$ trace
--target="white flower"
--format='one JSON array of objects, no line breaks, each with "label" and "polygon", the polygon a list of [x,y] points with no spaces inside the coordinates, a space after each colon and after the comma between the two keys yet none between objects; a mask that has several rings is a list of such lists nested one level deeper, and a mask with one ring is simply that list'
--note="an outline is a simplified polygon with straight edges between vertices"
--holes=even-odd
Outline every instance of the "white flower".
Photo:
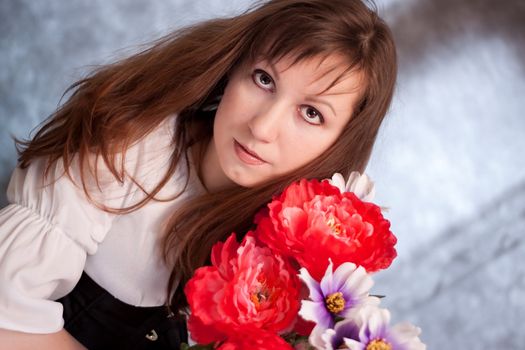
[{"label": "white flower", "polygon": [[334,328],[324,330],[320,329],[314,329],[310,337],[310,342],[316,349],[325,350],[345,349],[356,350],[378,349],[399,350],[426,350],[426,345],[422,343],[419,337],[421,330],[417,327],[409,323],[402,323],[392,326],[389,325],[390,321],[390,312],[386,309],[382,309],[373,305],[364,305],[356,310],[350,317],[335,324]]},{"label": "white flower", "polygon": [[331,185],[337,187],[342,192],[353,192],[360,200],[368,202],[372,202],[375,195],[375,191],[374,184],[369,177],[365,174],[361,175],[358,171],[352,171],[346,183],[344,177],[339,173],[335,173],[329,181]]}]

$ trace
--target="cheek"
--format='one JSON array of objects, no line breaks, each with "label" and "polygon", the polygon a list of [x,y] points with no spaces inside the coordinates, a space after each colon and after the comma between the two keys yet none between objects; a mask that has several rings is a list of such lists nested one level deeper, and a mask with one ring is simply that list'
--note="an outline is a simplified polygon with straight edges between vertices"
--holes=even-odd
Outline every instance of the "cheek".
[{"label": "cheek", "polygon": [[327,150],[335,140],[335,136],[321,133],[314,129],[311,134],[307,135],[303,133],[298,133],[294,135],[289,135],[287,139],[288,141],[283,144],[280,150],[280,153],[283,160],[283,165],[289,168],[296,168],[304,165],[312,161],[327,151]]},{"label": "cheek", "polygon": [[237,88],[233,87],[226,90],[222,98],[217,110],[216,117],[222,125],[234,125],[242,122],[244,117],[247,113],[249,109],[249,104],[246,103],[247,99],[242,92],[242,89]]},{"label": "cheek", "polygon": [[230,124],[231,125],[235,118],[236,112],[233,106],[235,106],[235,101],[233,101],[231,95],[225,93],[219,105],[215,115],[214,126],[214,136],[219,137],[226,131],[230,128]]}]

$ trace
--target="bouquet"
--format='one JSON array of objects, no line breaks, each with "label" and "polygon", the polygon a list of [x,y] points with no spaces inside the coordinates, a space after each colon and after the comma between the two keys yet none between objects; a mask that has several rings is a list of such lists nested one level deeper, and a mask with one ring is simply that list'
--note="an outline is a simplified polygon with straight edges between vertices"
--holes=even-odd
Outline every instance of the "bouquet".
[{"label": "bouquet", "polygon": [[366,175],[353,172],[347,182],[337,173],[329,180],[301,180],[288,187],[254,217],[255,229],[246,233],[242,241],[238,243],[233,232],[225,242],[218,242],[211,250],[211,266],[200,267],[184,288],[190,308],[188,327],[191,337],[198,344],[190,346],[184,343],[183,349],[211,349],[226,350],[249,349],[322,349],[383,350],[417,350],[426,348],[419,338],[420,329],[408,323],[391,326],[389,310],[379,307],[380,299],[368,293],[373,284],[371,273],[388,267],[396,256],[396,238],[390,230],[390,223],[382,215],[381,208],[371,202],[374,194],[373,184]]}]

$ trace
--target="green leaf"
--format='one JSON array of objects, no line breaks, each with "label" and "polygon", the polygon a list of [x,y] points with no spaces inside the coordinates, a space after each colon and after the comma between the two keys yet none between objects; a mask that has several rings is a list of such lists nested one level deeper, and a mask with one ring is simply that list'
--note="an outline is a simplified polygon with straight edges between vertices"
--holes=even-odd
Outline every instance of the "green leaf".
[{"label": "green leaf", "polygon": [[374,295],[370,294],[369,296],[376,297],[381,299],[387,297],[384,295]]},{"label": "green leaf", "polygon": [[297,345],[301,343],[305,343],[308,344],[308,336],[302,336],[295,332],[291,332],[281,335],[281,336],[285,341],[293,346]]},{"label": "green leaf", "polygon": [[336,323],[341,321],[345,320],[345,318],[340,316],[335,316],[334,322]]}]

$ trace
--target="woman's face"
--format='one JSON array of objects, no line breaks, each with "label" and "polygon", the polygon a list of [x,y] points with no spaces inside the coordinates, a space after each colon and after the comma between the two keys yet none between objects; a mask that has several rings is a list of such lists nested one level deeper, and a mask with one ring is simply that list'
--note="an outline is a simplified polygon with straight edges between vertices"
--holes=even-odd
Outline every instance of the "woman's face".
[{"label": "woman's face", "polygon": [[213,136],[207,150],[202,169],[205,185],[211,191],[235,183],[242,186],[251,187],[264,181],[289,172],[310,162],[325,152],[337,139],[348,122],[361,91],[362,75],[355,71],[345,75],[334,85],[329,87],[342,73],[347,66],[346,61],[341,56],[333,55],[325,58],[316,57],[293,64],[293,58],[285,57],[273,64],[263,60],[250,65],[241,66],[230,76],[215,117]]}]

